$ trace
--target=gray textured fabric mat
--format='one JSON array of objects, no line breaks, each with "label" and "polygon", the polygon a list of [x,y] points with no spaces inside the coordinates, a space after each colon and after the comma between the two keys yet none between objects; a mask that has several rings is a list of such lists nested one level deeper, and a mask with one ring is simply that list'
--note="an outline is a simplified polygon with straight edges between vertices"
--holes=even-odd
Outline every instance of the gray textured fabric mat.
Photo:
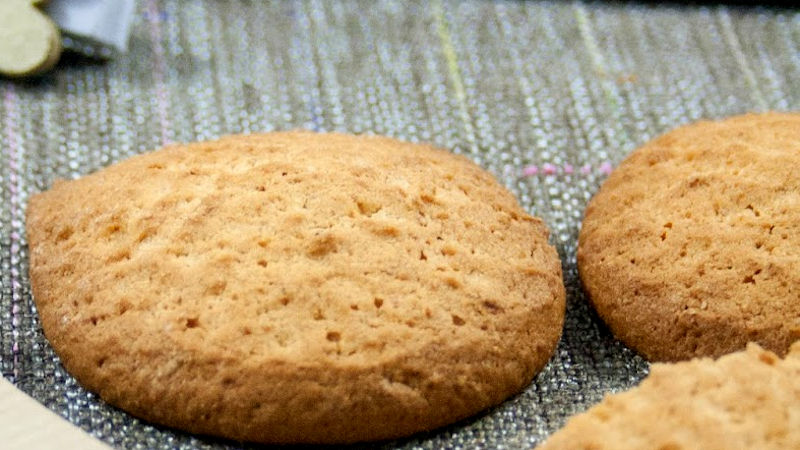
[{"label": "gray textured fabric mat", "polygon": [[33,81],[0,82],[0,371],[18,387],[90,433],[120,448],[202,448],[235,447],[235,443],[195,437],[138,421],[86,392],[63,370],[41,331],[29,289],[24,212],[29,195],[47,188],[55,178],[74,178],[129,156],[172,142],[212,138],[223,134],[297,128],[383,134],[414,141],[428,141],[465,154],[498,176],[517,196],[527,210],[547,221],[564,263],[569,305],[563,338],[553,360],[526,391],[483,415],[435,432],[383,445],[407,448],[530,448],[562,425],[568,416],[598,401],[604,393],[631,387],[647,373],[647,364],[611,337],[585,304],[576,273],[574,252],[583,207],[613,166],[639,144],[675,126],[703,117],[718,117],[750,111],[800,109],[800,13],[796,10],[717,5],[687,6],[629,2],[461,2],[417,1],[265,2],[149,0],[140,2],[129,53],[103,65],[69,56],[52,75]]}]

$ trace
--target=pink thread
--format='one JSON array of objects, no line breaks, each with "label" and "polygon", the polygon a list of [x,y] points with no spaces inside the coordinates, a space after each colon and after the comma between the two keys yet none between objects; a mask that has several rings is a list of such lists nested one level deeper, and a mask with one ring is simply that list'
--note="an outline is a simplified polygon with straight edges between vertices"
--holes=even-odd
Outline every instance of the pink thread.
[{"label": "pink thread", "polygon": [[[20,148],[16,130],[17,124],[15,120],[17,113],[17,99],[13,85],[8,84],[3,97],[3,105],[6,112],[4,123],[5,134],[8,140],[7,152],[9,173],[8,184],[12,226],[19,221],[17,210],[19,204],[19,188],[18,184],[19,170],[18,152]],[[17,327],[19,323],[19,274],[17,270],[11,270],[12,298],[12,327]],[[18,378],[19,363],[18,350],[18,340],[14,336],[12,346],[14,350],[13,365],[13,372],[14,380]],[[13,231],[10,235],[12,252],[19,250],[19,234]]]},{"label": "pink thread", "polygon": [[525,167],[522,172],[524,176],[533,176],[538,174],[539,170],[537,166],[533,165],[531,166]]},{"label": "pink thread", "polygon": [[[526,177],[534,176],[539,174],[546,175],[557,175],[555,174],[571,175],[578,171],[583,175],[587,176],[591,174],[593,170],[592,164],[585,164],[577,168],[571,164],[567,163],[560,167],[551,163],[545,163],[540,167],[533,165],[527,166],[522,169],[522,175]],[[612,164],[607,161],[602,163],[597,167],[597,171],[602,174],[608,175],[612,172],[613,168]]]},{"label": "pink thread", "polygon": [[157,102],[157,107],[161,128],[161,140],[164,145],[170,143],[168,136],[168,131],[170,127],[170,122],[168,116],[168,95],[165,83],[166,62],[165,61],[164,50],[161,41],[160,15],[155,1],[151,0],[147,2],[147,15],[150,26],[150,37],[153,43],[153,48],[155,60],[153,75],[155,86]]}]

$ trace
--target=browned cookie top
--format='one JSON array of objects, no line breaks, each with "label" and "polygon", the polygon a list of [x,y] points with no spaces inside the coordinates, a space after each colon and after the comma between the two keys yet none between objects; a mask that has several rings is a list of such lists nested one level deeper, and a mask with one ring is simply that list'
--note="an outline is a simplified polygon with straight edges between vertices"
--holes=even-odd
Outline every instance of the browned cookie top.
[{"label": "browned cookie top", "polygon": [[800,337],[800,154],[800,114],[767,114],[740,116],[716,122],[705,121],[682,127],[654,140],[632,153],[610,176],[588,206],[579,239],[578,262],[583,284],[597,311],[617,337],[652,360],[676,360],[705,355],[716,356],[743,348],[749,340],[784,355],[792,341]]},{"label": "browned cookie top", "polygon": [[794,345],[784,360],[754,344],[748,345],[747,350],[724,356],[715,362],[707,358],[670,364],[654,364],[648,377],[637,387],[627,392],[607,396],[601,403],[570,419],[564,428],[553,435],[540,449],[609,450],[682,449],[715,450],[742,449],[780,450],[800,448],[800,343]]},{"label": "browned cookie top", "polygon": [[51,190],[31,198],[27,220],[33,290],[45,333],[67,368],[83,384],[109,402],[143,418],[192,431],[261,442],[341,442],[396,437],[446,424],[498,403],[527,385],[550,357],[561,331],[565,301],[559,261],[541,221],[529,216],[489,174],[462,157],[438,149],[382,138],[296,132],[230,137],[218,141],[174,146],[130,159],[78,180],[58,183]]}]

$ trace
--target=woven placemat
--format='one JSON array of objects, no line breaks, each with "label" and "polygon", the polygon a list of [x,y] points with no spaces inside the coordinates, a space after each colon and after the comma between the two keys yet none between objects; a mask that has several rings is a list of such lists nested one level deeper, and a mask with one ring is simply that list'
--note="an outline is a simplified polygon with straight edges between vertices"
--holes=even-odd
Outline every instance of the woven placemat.
[{"label": "woven placemat", "polygon": [[192,436],[139,421],[88,394],[65,372],[43,336],[30,292],[24,214],[28,198],[60,178],[75,178],[132,155],[172,142],[213,138],[224,134],[300,128],[382,134],[413,141],[428,141],[466,155],[498,176],[528,211],[546,220],[564,263],[569,306],[563,338],[552,361],[522,394],[475,418],[435,432],[381,445],[391,448],[530,448],[607,393],[631,387],[647,373],[648,364],[613,339],[585,303],[575,268],[576,237],[585,204],[614,165],[639,144],[675,126],[705,117],[714,118],[751,111],[800,109],[800,14],[797,10],[709,4],[686,6],[653,3],[565,2],[411,1],[267,2],[148,0],[140,3],[128,53],[104,64],[68,55],[51,75],[32,81],[0,81],[0,371],[20,389],[100,439],[120,448],[237,448],[237,443]]}]

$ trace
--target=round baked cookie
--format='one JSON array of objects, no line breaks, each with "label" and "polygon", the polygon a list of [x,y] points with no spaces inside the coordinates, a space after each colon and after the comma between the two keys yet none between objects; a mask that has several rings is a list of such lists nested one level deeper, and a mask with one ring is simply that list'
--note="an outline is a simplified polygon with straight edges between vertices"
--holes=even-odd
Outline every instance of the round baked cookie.
[{"label": "round baked cookie", "polygon": [[577,257],[581,279],[592,304],[616,337],[651,360],[679,360],[699,356],[717,356],[744,348],[751,340],[782,356],[794,340],[800,338],[800,136],[800,114],[765,113],[740,116],[720,121],[705,121],[681,127],[654,140],[632,153],[609,177],[587,207],[580,235]]},{"label": "round baked cookie", "polygon": [[294,132],[230,137],[212,142],[177,145],[130,159],[78,180],[56,183],[51,190],[31,198],[27,214],[31,282],[43,329],[67,370],[86,387],[110,403],[147,420],[195,432],[264,443],[336,443],[393,438],[439,427],[497,404],[527,386],[551,356],[561,332],[566,302],[560,263],[542,221],[529,216],[492,176],[464,158],[435,148],[385,138]]},{"label": "round baked cookie", "polygon": [[754,344],[749,344],[745,350],[724,356],[715,361],[705,358],[671,364],[654,364],[648,377],[637,387],[623,393],[606,396],[601,403],[570,419],[564,427],[549,438],[539,449],[633,450],[648,449],[800,449],[800,343],[796,343],[784,360]]}]

